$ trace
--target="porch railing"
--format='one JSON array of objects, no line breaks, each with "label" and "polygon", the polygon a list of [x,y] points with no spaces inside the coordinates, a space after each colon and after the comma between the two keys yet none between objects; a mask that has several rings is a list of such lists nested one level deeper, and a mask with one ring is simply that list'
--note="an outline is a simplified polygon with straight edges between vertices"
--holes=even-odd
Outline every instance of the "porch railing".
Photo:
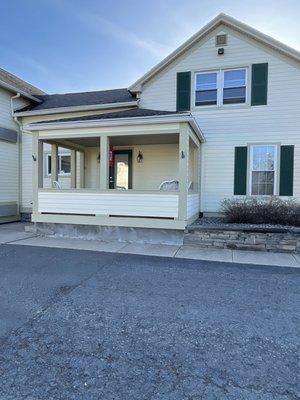
[{"label": "porch railing", "polygon": [[61,190],[39,189],[38,194],[38,213],[44,213],[90,215],[105,215],[118,216],[141,217],[178,218],[179,206],[179,192],[149,191],[140,191],[130,190],[126,191],[110,190],[106,190],[102,191],[90,189]]}]

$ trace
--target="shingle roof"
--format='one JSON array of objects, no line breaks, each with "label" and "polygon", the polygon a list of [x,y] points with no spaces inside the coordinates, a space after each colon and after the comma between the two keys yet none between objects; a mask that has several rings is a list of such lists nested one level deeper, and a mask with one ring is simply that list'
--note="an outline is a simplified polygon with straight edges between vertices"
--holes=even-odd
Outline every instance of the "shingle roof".
[{"label": "shingle roof", "polygon": [[126,88],[107,90],[100,91],[82,92],[76,93],[56,94],[39,96],[43,103],[29,106],[17,111],[29,111],[44,110],[56,108],[69,107],[82,106],[95,105],[136,101],[136,97],[134,97]]},{"label": "shingle roof", "polygon": [[167,111],[155,110],[138,108],[129,109],[129,110],[114,112],[106,113],[94,115],[83,116],[53,120],[49,121],[43,121],[37,122],[41,124],[44,123],[67,122],[87,121],[96,120],[110,119],[121,118],[133,118],[138,117],[157,116],[185,114],[185,112]]},{"label": "shingle roof", "polygon": [[36,96],[45,94],[45,92],[30,84],[21,79],[20,78],[5,70],[0,68],[0,81],[4,82],[5,83],[30,95]]}]

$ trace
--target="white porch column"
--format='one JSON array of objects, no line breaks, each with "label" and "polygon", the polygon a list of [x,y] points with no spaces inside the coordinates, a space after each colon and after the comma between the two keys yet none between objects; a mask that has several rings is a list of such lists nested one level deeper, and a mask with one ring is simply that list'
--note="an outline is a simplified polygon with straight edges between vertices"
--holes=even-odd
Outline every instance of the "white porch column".
[{"label": "white porch column", "polygon": [[187,220],[187,207],[188,185],[188,180],[189,150],[189,136],[188,127],[187,123],[180,123],[179,144],[179,201],[178,220]]},{"label": "white porch column", "polygon": [[80,171],[79,184],[80,188],[84,188],[85,182],[85,153],[86,152],[82,151],[80,153]]},{"label": "white porch column", "polygon": [[33,135],[32,139],[33,143],[33,152],[32,156],[33,160],[33,179],[32,183],[33,187],[33,213],[37,213],[38,211],[38,189],[43,187],[43,142],[41,142],[38,138],[38,132],[34,132]]},{"label": "white porch column", "polygon": [[76,150],[71,150],[71,169],[70,167],[71,173],[71,185],[70,183],[71,189],[76,188],[76,169]]},{"label": "white porch column", "polygon": [[109,175],[108,161],[109,151],[109,139],[107,135],[101,135],[100,140],[100,190],[104,190],[108,189],[109,185],[108,179]]},{"label": "white porch column", "polygon": [[52,144],[51,147],[51,185],[52,189],[54,187],[53,184],[54,181],[58,181],[58,145],[56,144]]}]

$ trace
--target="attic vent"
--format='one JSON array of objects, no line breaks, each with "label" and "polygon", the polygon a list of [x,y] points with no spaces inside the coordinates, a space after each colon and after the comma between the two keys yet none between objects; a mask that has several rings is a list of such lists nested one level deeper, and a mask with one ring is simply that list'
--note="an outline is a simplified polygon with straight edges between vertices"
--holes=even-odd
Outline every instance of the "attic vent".
[{"label": "attic vent", "polygon": [[225,34],[220,34],[216,36],[216,46],[222,46],[227,45],[227,35]]}]

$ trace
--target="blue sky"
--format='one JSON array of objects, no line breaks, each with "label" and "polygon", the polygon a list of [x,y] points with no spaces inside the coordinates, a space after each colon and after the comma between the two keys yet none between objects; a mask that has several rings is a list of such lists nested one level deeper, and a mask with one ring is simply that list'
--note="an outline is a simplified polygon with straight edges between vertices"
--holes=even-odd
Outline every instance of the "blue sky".
[{"label": "blue sky", "polygon": [[49,93],[56,93],[108,89],[128,86],[219,13],[224,12],[274,37],[291,46],[300,50],[300,0],[254,0],[250,1],[217,0],[138,0],[38,0],[1,0],[0,5],[1,24],[0,29],[0,67],[8,70]]}]

